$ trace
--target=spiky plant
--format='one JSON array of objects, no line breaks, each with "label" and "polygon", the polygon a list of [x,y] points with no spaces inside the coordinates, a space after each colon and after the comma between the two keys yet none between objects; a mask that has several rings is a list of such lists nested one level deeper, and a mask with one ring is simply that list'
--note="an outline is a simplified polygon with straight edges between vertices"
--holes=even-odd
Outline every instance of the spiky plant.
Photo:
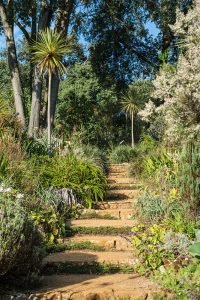
[{"label": "spiky plant", "polygon": [[134,87],[130,87],[128,91],[124,96],[122,100],[122,110],[130,115],[131,119],[131,128],[132,146],[133,148],[135,144],[134,137],[134,119],[137,114],[138,113],[140,109],[140,105],[138,104],[137,93],[136,89]]},{"label": "spiky plant", "polygon": [[52,75],[53,73],[57,76],[65,72],[65,68],[62,62],[65,55],[69,49],[69,45],[67,44],[65,36],[61,33],[56,32],[48,28],[38,34],[37,40],[32,42],[30,47],[32,55],[32,62],[37,65],[41,73],[48,72],[48,110],[47,114],[48,130],[48,149],[49,155],[51,152],[51,127],[52,123],[51,108],[51,91]]}]

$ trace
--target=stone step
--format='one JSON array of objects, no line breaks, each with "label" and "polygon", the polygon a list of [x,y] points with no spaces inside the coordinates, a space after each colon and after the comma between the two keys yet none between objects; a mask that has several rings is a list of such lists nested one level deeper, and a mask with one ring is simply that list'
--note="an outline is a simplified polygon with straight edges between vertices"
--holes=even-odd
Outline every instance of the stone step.
[{"label": "stone step", "polygon": [[109,171],[109,176],[120,176],[118,175],[124,176],[124,175],[128,176],[129,174],[128,170],[124,170],[123,169],[119,170]]},{"label": "stone step", "polygon": [[96,210],[96,213],[102,216],[104,216],[106,214],[117,218],[122,220],[131,219],[131,218],[133,214],[133,209],[128,208],[116,209],[117,208],[113,209],[99,210]]},{"label": "stone step", "polygon": [[93,215],[95,219],[95,215],[98,215],[102,217],[102,218],[109,219],[110,216],[115,218],[124,220],[125,219],[131,219],[131,218],[133,214],[133,209],[129,208],[122,209],[118,209],[114,208],[116,209],[86,209],[82,212],[81,216],[85,217],[83,216],[85,215],[89,220]]},{"label": "stone step", "polygon": [[107,275],[79,274],[72,274],[70,275],[59,275],[43,276],[42,287],[35,292],[34,291],[34,296],[44,300],[68,300],[66,299],[75,300],[103,300],[130,299],[134,300],[143,299],[153,299],[152,297],[155,292],[162,294],[157,285],[148,279],[137,274],[117,274]]},{"label": "stone step", "polygon": [[108,251],[112,250],[117,251],[123,251],[132,250],[132,246],[130,240],[131,238],[124,235],[119,236],[107,235],[108,236],[94,235],[91,236],[87,235],[82,235],[80,236],[75,236],[70,238],[66,238],[60,243],[66,243],[70,242],[74,243],[79,242],[85,242],[89,241],[95,245],[104,247],[104,249]]},{"label": "stone step", "polygon": [[139,190],[142,186],[142,184],[136,183],[128,183],[114,184],[116,183],[112,184],[113,183],[109,184],[108,185],[108,190]]},{"label": "stone step", "polygon": [[113,173],[109,172],[108,178],[111,177],[119,178],[122,177],[129,177],[129,176],[128,172],[124,171],[122,172],[111,172]]},{"label": "stone step", "polygon": [[134,184],[136,183],[136,179],[128,177],[123,177],[109,176],[107,180],[107,183],[110,184]]},{"label": "stone step", "polygon": [[113,251],[97,252],[85,250],[78,250],[80,251],[74,250],[66,250],[66,251],[58,253],[52,253],[48,255],[48,256],[44,258],[43,262],[44,266],[47,263],[59,263],[70,262],[74,264],[77,263],[77,264],[86,263],[100,263],[113,264],[128,265],[132,266],[136,264],[138,260],[133,256],[133,251]]},{"label": "stone step", "polygon": [[123,163],[125,164],[110,164],[109,166],[109,170],[112,170],[110,171],[115,170],[121,169],[120,170],[122,169],[127,170],[129,169],[129,164],[127,163]]},{"label": "stone step", "polygon": [[133,220],[116,220],[98,219],[79,219],[75,220],[69,220],[66,224],[72,227],[112,227],[119,228],[126,227],[130,227],[135,225],[135,221]]},{"label": "stone step", "polygon": [[132,199],[138,196],[139,192],[139,190],[118,190],[112,189],[114,190],[108,190],[106,193],[106,199],[117,199],[115,200],[121,199],[125,200],[126,199]]},{"label": "stone step", "polygon": [[106,177],[109,179],[110,178],[130,178],[128,173],[126,172],[122,172],[124,173],[108,173],[110,174]]},{"label": "stone step", "polygon": [[103,210],[112,209],[117,209],[115,210],[124,209],[129,209],[133,208],[133,204],[135,200],[135,199],[118,200],[115,200],[115,201],[112,199],[102,202],[100,202],[97,204],[95,206],[96,209],[105,209]]}]

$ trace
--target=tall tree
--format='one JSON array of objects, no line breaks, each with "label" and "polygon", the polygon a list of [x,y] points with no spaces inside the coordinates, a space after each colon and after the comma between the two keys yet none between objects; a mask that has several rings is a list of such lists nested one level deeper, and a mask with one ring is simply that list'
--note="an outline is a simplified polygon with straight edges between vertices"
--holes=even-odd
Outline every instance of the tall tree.
[{"label": "tall tree", "polygon": [[45,70],[48,74],[48,82],[49,80],[48,89],[48,118],[47,116],[48,124],[48,148],[49,156],[51,153],[51,127],[52,123],[51,104],[52,99],[51,95],[52,87],[52,74],[55,74],[55,76],[59,76],[59,73],[65,70],[64,66],[62,63],[62,57],[67,53],[66,41],[62,33],[55,32],[50,29],[46,29],[46,30],[39,33],[37,41],[31,46],[32,54],[32,59],[34,63],[36,63],[39,68],[42,74]]},{"label": "tall tree", "polygon": [[15,43],[14,36],[14,9],[13,5],[14,5],[12,0],[8,0],[6,4],[5,2],[1,0],[0,3],[0,18],[2,23],[3,29],[6,39],[6,44],[9,68],[11,79],[15,104],[16,114],[17,116],[20,120],[23,126],[25,126],[25,117],[24,110],[23,95],[19,69],[17,58]]},{"label": "tall tree", "polygon": [[133,80],[134,77],[143,77],[150,75],[154,66],[158,63],[157,58],[157,49],[153,39],[150,35],[145,25],[148,16],[146,12],[143,8],[140,1],[108,0],[107,1],[97,0],[91,6],[91,15],[88,20],[86,34],[86,38],[90,43],[90,57],[93,67],[104,83],[110,84],[112,85],[114,80],[120,88]]},{"label": "tall tree", "polygon": [[[37,68],[31,61],[31,72],[30,77],[31,75],[32,88],[31,107],[29,123],[28,131],[28,135],[34,137],[32,136],[37,136],[39,130],[40,124],[41,96],[42,98],[42,79],[40,75],[37,70]],[[33,1],[31,11],[31,35],[28,39],[28,35],[27,38],[28,43],[30,39],[35,40],[37,37],[37,33],[44,29],[49,27],[51,22],[52,9],[48,2],[44,0],[42,0],[38,8],[36,1]],[[38,23],[37,25],[37,14],[39,10],[39,14]]]},{"label": "tall tree", "polygon": [[131,144],[133,148],[135,146],[134,131],[134,119],[136,116],[140,108],[139,104],[138,103],[134,89],[130,88],[126,95],[123,97],[122,106],[123,111],[124,111],[130,115],[131,119]]},{"label": "tall tree", "polygon": [[[59,33],[61,33],[67,35],[68,33],[70,23],[70,19],[72,15],[73,11],[74,12],[77,1],[75,0],[58,0],[58,1],[55,20],[55,31]],[[51,104],[52,102],[51,113],[51,118],[54,119],[56,109],[56,105],[58,96],[58,93],[60,81],[59,77],[56,77],[53,73],[52,87],[52,91],[51,98],[52,96]]]},{"label": "tall tree", "polygon": [[[43,0],[39,1],[35,0],[29,1],[29,9],[26,4],[23,0],[18,2],[18,7],[16,4],[16,10],[18,11],[16,24],[21,30],[29,44],[31,38],[32,39],[37,40],[37,35],[40,31],[50,27],[51,24],[54,24],[55,31],[60,32],[67,34],[71,16],[75,8],[77,0]],[[32,88],[31,86],[32,92],[31,109],[29,122],[28,135],[31,136],[37,136],[40,125],[41,95],[42,97],[42,81],[40,75],[37,71],[37,69],[32,63],[31,68]],[[52,91],[51,95],[52,99],[51,114],[53,119],[55,114],[56,104],[58,93],[59,83],[60,79],[53,74],[52,77]],[[26,30],[27,23],[31,30],[30,34]],[[29,14],[24,11],[24,7],[27,7]],[[18,20],[22,20],[21,22]]]},{"label": "tall tree", "polygon": [[[176,43],[176,39],[172,29],[171,29],[170,25],[171,25],[175,24],[177,17],[177,10],[179,9],[186,14],[189,8],[192,4],[194,0],[159,0],[161,1],[154,0],[148,1],[150,0],[143,0],[144,9],[148,12],[149,12],[149,17],[156,25],[160,31],[160,38],[159,36],[160,42],[159,41],[160,46],[160,50],[163,52],[170,48],[174,54],[178,51],[177,50]],[[174,55],[174,61],[178,58]]]},{"label": "tall tree", "polygon": [[134,124],[136,124],[137,115],[139,111],[145,104],[149,99],[153,88],[153,86],[150,80],[140,80],[132,83],[129,87],[127,91],[122,98],[122,110],[130,115],[131,121],[131,143],[133,148],[135,144],[135,133]]}]

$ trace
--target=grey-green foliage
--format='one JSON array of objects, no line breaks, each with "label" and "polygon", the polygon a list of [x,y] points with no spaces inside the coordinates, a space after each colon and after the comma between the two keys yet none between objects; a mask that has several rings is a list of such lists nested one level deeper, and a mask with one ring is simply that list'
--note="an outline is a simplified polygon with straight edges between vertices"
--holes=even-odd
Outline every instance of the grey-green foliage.
[{"label": "grey-green foliage", "polygon": [[191,143],[187,143],[184,147],[183,150],[180,154],[179,166],[178,169],[177,184],[181,194],[183,198],[189,204],[187,205],[194,208],[198,206],[199,206],[200,202],[200,143],[196,143],[195,142]]},{"label": "grey-green foliage", "polygon": [[181,233],[176,233],[171,230],[165,235],[164,239],[164,243],[163,247],[165,251],[172,253],[173,253],[176,255],[187,255],[188,253],[188,247],[190,246],[191,242],[187,236],[185,234]]},{"label": "grey-green foliage", "polygon": [[14,271],[15,275],[20,274],[25,274],[33,269],[36,270],[40,261],[41,256],[40,245],[40,240],[32,223],[29,218],[28,212],[23,206],[20,200],[15,196],[10,193],[0,193],[0,276],[4,276]]},{"label": "grey-green foliage", "polygon": [[118,146],[117,146],[112,149],[111,150],[109,154],[109,159],[111,163],[127,163],[134,159],[137,155],[137,151],[132,147],[128,145],[120,145]]},{"label": "grey-green foliage", "polygon": [[149,220],[158,219],[162,218],[165,213],[165,206],[162,197],[159,195],[154,194],[156,193],[151,193],[147,191],[145,191],[143,195],[140,196],[137,200],[136,206],[137,210],[137,215],[138,213],[141,218],[144,218]]},{"label": "grey-green foliage", "polygon": [[72,154],[78,159],[84,160],[90,163],[93,163],[100,167],[105,171],[107,171],[107,163],[108,163],[106,154],[104,151],[97,147],[89,144],[83,144],[76,140],[76,136],[74,139],[73,137],[69,145],[66,146],[63,152],[63,153],[68,154]]}]

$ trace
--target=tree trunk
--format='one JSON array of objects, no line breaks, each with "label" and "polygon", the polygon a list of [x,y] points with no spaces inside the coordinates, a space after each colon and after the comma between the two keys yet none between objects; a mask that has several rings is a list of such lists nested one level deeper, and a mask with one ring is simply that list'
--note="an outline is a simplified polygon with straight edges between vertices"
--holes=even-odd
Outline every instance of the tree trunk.
[{"label": "tree trunk", "polygon": [[[71,15],[73,10],[75,6],[75,0],[59,0],[58,2],[58,6],[56,14],[55,27],[56,32],[61,32],[67,35]],[[54,121],[55,114],[59,87],[60,81],[59,77],[57,77],[55,73],[52,76],[52,85],[51,102],[52,106],[51,110],[51,114],[52,122]]]},{"label": "tree trunk", "polygon": [[50,157],[52,152],[51,145],[51,127],[52,123],[51,116],[51,93],[52,77],[52,73],[53,72],[49,71],[49,77],[48,94],[48,110],[47,115],[48,113],[47,118],[48,126],[47,130],[48,134],[48,154]]},{"label": "tree trunk", "polygon": [[30,137],[34,137],[35,139],[38,135],[40,123],[40,112],[41,102],[42,86],[42,82],[41,77],[36,73],[38,73],[35,65],[34,68],[34,72],[32,82],[32,97],[31,110],[29,122],[28,135]]},{"label": "tree trunk", "polygon": [[134,138],[134,116],[132,111],[131,116],[131,129],[132,143],[132,144],[133,149],[135,145]]},{"label": "tree trunk", "polygon": [[60,80],[58,76],[55,76],[57,75],[53,73],[52,76],[52,81],[51,90],[52,88],[51,95],[51,117],[53,123],[54,121],[54,120],[56,108],[58,93]]},{"label": "tree trunk", "polygon": [[[40,75],[38,74],[36,66],[33,66],[32,88],[31,110],[30,115],[28,133],[29,137],[33,137],[36,138],[38,134],[40,126],[40,111],[41,107],[42,87],[42,79]],[[42,0],[40,4],[40,12],[38,24],[38,31],[43,30],[48,27],[50,26],[51,12],[51,6],[49,6],[47,1],[43,0]],[[33,22],[32,27],[32,38],[36,38],[37,33],[36,32],[36,23],[35,16],[33,13],[32,22]]]},{"label": "tree trunk", "polygon": [[22,86],[21,82],[20,75],[17,58],[13,30],[13,24],[11,24],[8,20],[5,8],[1,0],[0,2],[0,16],[3,27],[3,29],[6,39],[6,44],[8,60],[8,64],[10,73],[13,92],[15,104],[16,114],[19,119],[24,127],[25,125],[25,121],[24,106],[23,99]]}]

